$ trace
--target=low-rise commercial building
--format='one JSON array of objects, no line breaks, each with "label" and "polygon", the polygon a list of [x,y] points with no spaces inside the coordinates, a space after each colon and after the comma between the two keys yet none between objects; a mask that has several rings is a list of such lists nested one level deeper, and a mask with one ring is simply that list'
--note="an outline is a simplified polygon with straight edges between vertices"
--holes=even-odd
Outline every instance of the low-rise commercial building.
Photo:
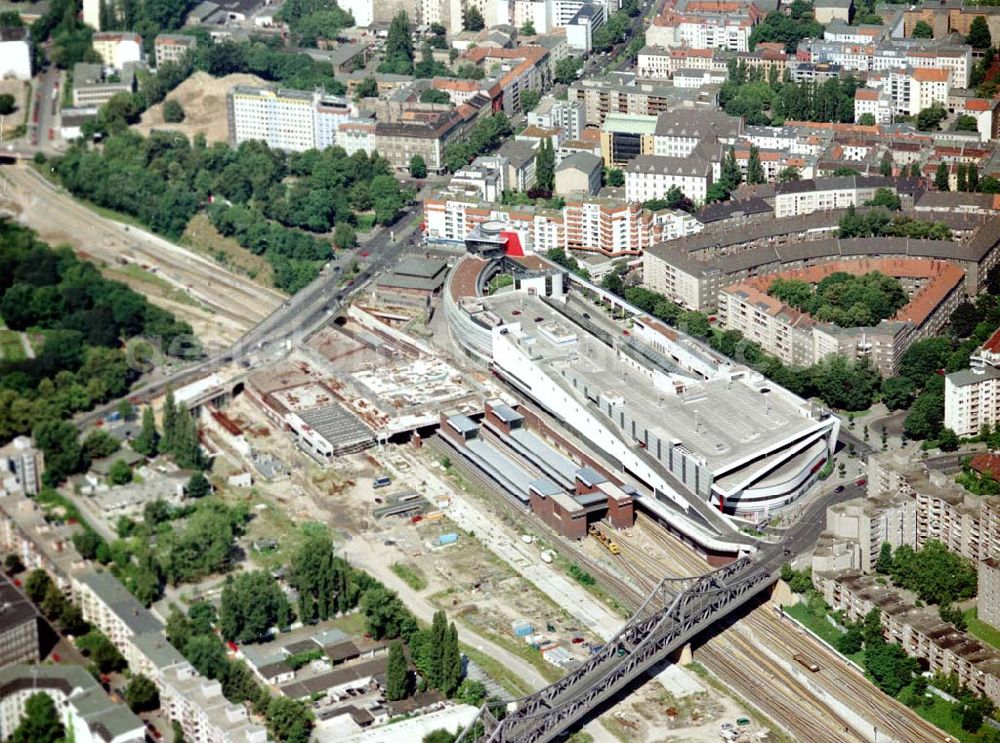
[{"label": "low-rise commercial building", "polygon": [[106,103],[115,95],[122,92],[131,93],[134,87],[134,74],[133,65],[128,65],[114,78],[105,75],[101,64],[77,63],[73,69],[73,87],[72,92],[73,106],[78,108],[93,107],[100,107]]},{"label": "low-rise commercial building", "polygon": [[12,77],[21,80],[29,80],[32,76],[31,50],[27,27],[2,27],[0,31],[0,78]]}]

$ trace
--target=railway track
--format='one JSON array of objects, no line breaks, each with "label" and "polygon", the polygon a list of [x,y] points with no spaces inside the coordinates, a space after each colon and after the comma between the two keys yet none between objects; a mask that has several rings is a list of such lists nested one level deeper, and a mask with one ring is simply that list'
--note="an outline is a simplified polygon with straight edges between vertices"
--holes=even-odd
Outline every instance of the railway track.
[{"label": "railway track", "polygon": [[[740,619],[740,627],[727,627],[698,648],[698,660],[711,672],[797,740],[813,743],[855,743],[872,739],[851,729],[829,705],[822,701],[772,656],[801,653],[816,660],[822,669],[810,678],[828,697],[839,699],[877,726],[880,734],[904,743],[945,740],[945,734],[878,690],[859,673],[844,666],[844,661],[776,616],[769,608],[760,607]],[[700,575],[713,568],[701,557],[664,531],[654,520],[640,513],[630,534],[608,530],[622,551],[617,557],[608,556],[625,577],[583,551],[578,542],[547,532],[545,537],[562,555],[593,575],[622,606],[634,610],[664,576],[683,577]],[[508,517],[518,530],[537,532],[544,528],[540,521],[513,503],[509,497],[496,492],[497,486],[475,469],[460,460],[456,462],[463,475],[485,490],[493,507]],[[443,456],[453,453],[443,444],[432,437],[428,442],[432,450]],[[761,643],[775,649],[771,655],[761,650]],[[655,548],[660,557],[644,548],[644,544]]]}]

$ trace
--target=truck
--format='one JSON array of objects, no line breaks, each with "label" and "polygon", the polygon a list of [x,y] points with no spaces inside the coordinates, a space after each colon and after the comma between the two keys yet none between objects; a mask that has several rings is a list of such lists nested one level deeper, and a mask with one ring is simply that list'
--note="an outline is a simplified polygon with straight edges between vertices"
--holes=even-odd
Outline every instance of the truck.
[{"label": "truck", "polygon": [[389,486],[391,483],[391,478],[385,474],[381,474],[374,479],[372,485],[373,488],[376,489]]}]

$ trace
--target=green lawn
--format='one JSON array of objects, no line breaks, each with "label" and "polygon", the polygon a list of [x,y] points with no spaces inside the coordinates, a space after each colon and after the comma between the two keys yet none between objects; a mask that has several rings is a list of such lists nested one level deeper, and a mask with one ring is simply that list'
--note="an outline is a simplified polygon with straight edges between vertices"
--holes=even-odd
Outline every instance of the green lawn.
[{"label": "green lawn", "polygon": [[460,646],[462,652],[473,662],[477,664],[487,675],[501,685],[509,693],[514,697],[519,697],[530,693],[533,689],[506,666],[495,660],[490,656],[462,642]]},{"label": "green lawn", "polygon": [[421,570],[417,567],[412,565],[400,563],[395,563],[391,566],[391,570],[411,588],[416,591],[423,591],[428,585],[426,578]]},{"label": "green lawn", "polygon": [[17,361],[24,360],[26,356],[20,336],[17,332],[3,328],[0,332],[0,358],[6,361]]},{"label": "green lawn", "polygon": [[[785,613],[798,621],[809,629],[815,634],[832,645],[844,634],[824,618],[817,617],[809,611],[805,604],[799,604],[792,606],[783,606]],[[844,656],[861,665],[863,660],[863,651],[855,654]]]},{"label": "green lawn", "polygon": [[356,215],[357,222],[356,231],[361,232],[369,232],[375,227],[375,217],[373,213],[363,213]]},{"label": "green lawn", "polygon": [[952,704],[932,694],[932,698],[927,700],[928,704],[913,708],[918,715],[928,722],[936,726],[963,743],[982,743],[996,739],[993,736],[994,730],[984,724],[983,729],[984,733],[970,733],[962,729],[960,724],[952,714]]},{"label": "green lawn", "polygon": [[963,612],[968,625],[968,632],[984,642],[999,650],[1000,648],[1000,630],[977,618],[977,610],[975,607]]}]

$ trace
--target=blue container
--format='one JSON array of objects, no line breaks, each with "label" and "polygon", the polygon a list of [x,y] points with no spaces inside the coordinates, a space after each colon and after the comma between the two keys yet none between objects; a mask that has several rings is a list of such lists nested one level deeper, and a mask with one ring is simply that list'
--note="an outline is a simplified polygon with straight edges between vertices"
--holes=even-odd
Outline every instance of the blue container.
[{"label": "blue container", "polygon": [[449,533],[441,535],[438,539],[438,544],[443,545],[452,544],[458,541],[458,533]]}]

